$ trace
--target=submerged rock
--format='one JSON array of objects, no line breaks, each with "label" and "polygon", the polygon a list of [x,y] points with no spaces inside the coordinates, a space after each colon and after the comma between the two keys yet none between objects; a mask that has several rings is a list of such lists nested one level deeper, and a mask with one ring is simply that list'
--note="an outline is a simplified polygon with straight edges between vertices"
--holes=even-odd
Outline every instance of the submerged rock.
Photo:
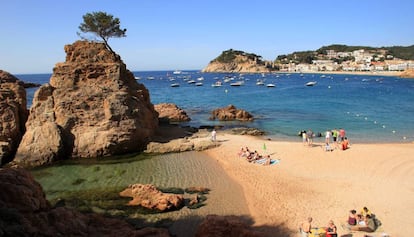
[{"label": "submerged rock", "polygon": [[0,70],[0,165],[11,161],[17,149],[25,130],[25,124],[28,116],[26,96],[26,92],[24,88],[24,83],[9,73],[2,70]]},{"label": "submerged rock", "polygon": [[161,211],[161,212],[180,209],[184,204],[184,200],[183,195],[175,194],[170,194],[164,193],[158,190],[154,185],[148,184],[132,184],[134,185],[129,185],[129,187],[120,193],[120,196],[125,197],[131,197],[134,199],[129,202],[129,205],[136,205],[153,210]]},{"label": "submerged rock", "polygon": [[34,166],[46,164],[60,159],[98,157],[129,153],[143,150],[154,134],[158,124],[158,115],[150,101],[149,93],[145,86],[137,83],[133,75],[119,57],[113,54],[101,43],[78,41],[73,44],[65,46],[66,62],[56,64],[49,84],[41,86],[35,94],[29,118],[26,124],[27,131],[18,149],[14,162],[24,166]]}]

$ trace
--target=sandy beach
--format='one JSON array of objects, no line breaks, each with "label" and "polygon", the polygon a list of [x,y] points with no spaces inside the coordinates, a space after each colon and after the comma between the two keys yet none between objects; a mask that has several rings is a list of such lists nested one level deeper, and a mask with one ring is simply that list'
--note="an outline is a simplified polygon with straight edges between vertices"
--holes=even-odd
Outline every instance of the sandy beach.
[{"label": "sandy beach", "polygon": [[[354,237],[365,236],[363,232],[351,232],[341,226],[347,219],[349,210],[354,209],[358,211],[366,205],[377,217],[382,223],[378,230],[370,235],[377,236],[386,233],[393,237],[408,237],[414,235],[414,218],[412,214],[414,209],[414,157],[414,144],[351,144],[351,148],[345,151],[337,149],[331,152],[325,152],[321,142],[317,142],[312,146],[304,145],[298,137],[298,142],[271,141],[264,138],[229,134],[222,132],[218,132],[217,137],[222,146],[205,151],[211,158],[216,160],[228,174],[232,178],[242,186],[245,195],[249,210],[257,228],[265,226],[280,226],[292,232],[288,236],[298,236],[298,225],[309,216],[313,217],[313,227],[326,227],[329,220],[333,220],[338,228],[338,236]],[[281,160],[279,164],[268,166],[249,163],[243,158],[239,158],[237,154],[241,147],[246,146],[264,155],[271,154],[272,158]],[[271,237],[277,233],[268,233]],[[266,150],[262,149],[265,142]]]}]

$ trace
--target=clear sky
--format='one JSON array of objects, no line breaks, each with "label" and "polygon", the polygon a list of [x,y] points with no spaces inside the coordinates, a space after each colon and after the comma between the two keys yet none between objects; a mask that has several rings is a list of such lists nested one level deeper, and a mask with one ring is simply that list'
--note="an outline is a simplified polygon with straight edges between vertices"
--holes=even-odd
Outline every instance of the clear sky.
[{"label": "clear sky", "polygon": [[274,60],[278,55],[291,53],[295,51],[314,50],[330,44],[340,44],[370,46],[408,46],[414,44],[414,0],[349,0],[343,1],[321,0],[202,0],[73,0],[69,1],[63,0],[0,0],[1,11],[0,16],[0,68],[13,74],[30,73],[51,73],[56,63],[65,61],[64,45],[72,43],[79,39],[77,35],[79,25],[82,23],[84,14],[96,11],[103,11],[120,19],[121,27],[127,29],[127,38],[111,38],[108,43],[121,57],[131,71],[155,70],[197,70],[203,68],[223,51],[231,48],[260,55],[266,60]]}]

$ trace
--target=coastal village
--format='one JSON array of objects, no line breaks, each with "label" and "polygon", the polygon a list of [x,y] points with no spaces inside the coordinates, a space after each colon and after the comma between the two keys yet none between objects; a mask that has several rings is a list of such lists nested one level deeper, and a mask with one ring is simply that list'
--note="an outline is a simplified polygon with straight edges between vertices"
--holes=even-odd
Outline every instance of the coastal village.
[{"label": "coastal village", "polygon": [[[267,60],[263,60],[261,56],[251,53],[231,49],[224,51],[215,59],[210,62],[207,67],[202,70],[204,72],[243,72],[247,73],[264,72],[311,73],[376,73],[393,75],[397,75],[410,78],[414,77],[414,57],[411,52],[413,46],[403,47],[377,48],[352,46],[338,45],[332,45],[323,47],[315,51],[310,51],[296,52],[286,55],[280,55],[273,61]],[[405,52],[401,53],[393,48],[404,48]]]},{"label": "coastal village", "polygon": [[414,69],[414,60],[406,60],[397,58],[390,54],[387,54],[387,50],[382,50],[368,51],[363,49],[360,49],[349,52],[338,52],[334,50],[326,50],[326,54],[320,54],[310,63],[295,63],[284,58],[277,64],[280,68],[280,71],[293,72],[318,72],[322,71],[331,72],[337,71],[354,72],[373,72],[394,71],[401,72],[410,69]]}]

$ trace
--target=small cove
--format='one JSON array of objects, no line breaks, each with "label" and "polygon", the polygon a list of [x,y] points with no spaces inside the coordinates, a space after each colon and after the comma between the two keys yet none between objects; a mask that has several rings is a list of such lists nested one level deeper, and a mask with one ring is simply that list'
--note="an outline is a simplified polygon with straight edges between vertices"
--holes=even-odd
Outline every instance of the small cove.
[{"label": "small cove", "polygon": [[[88,160],[61,162],[51,166],[31,170],[35,178],[42,186],[48,199],[53,205],[60,199],[64,199],[67,206],[73,205],[84,211],[92,211],[111,216],[119,216],[127,219],[137,227],[152,226],[168,228],[171,234],[179,236],[193,236],[197,226],[204,216],[211,214],[224,216],[231,215],[242,216],[249,219],[249,213],[241,186],[230,178],[215,160],[200,152],[186,152],[182,153],[174,153],[154,156],[142,155],[136,155],[100,160]],[[208,188],[212,191],[205,195],[207,199],[200,208],[192,209],[185,207],[179,210],[165,213],[145,213],[137,209],[128,208],[124,205],[129,200],[119,198],[117,193],[133,183],[152,184],[162,189],[183,189],[196,186]],[[80,199],[73,202],[73,198]]]}]

